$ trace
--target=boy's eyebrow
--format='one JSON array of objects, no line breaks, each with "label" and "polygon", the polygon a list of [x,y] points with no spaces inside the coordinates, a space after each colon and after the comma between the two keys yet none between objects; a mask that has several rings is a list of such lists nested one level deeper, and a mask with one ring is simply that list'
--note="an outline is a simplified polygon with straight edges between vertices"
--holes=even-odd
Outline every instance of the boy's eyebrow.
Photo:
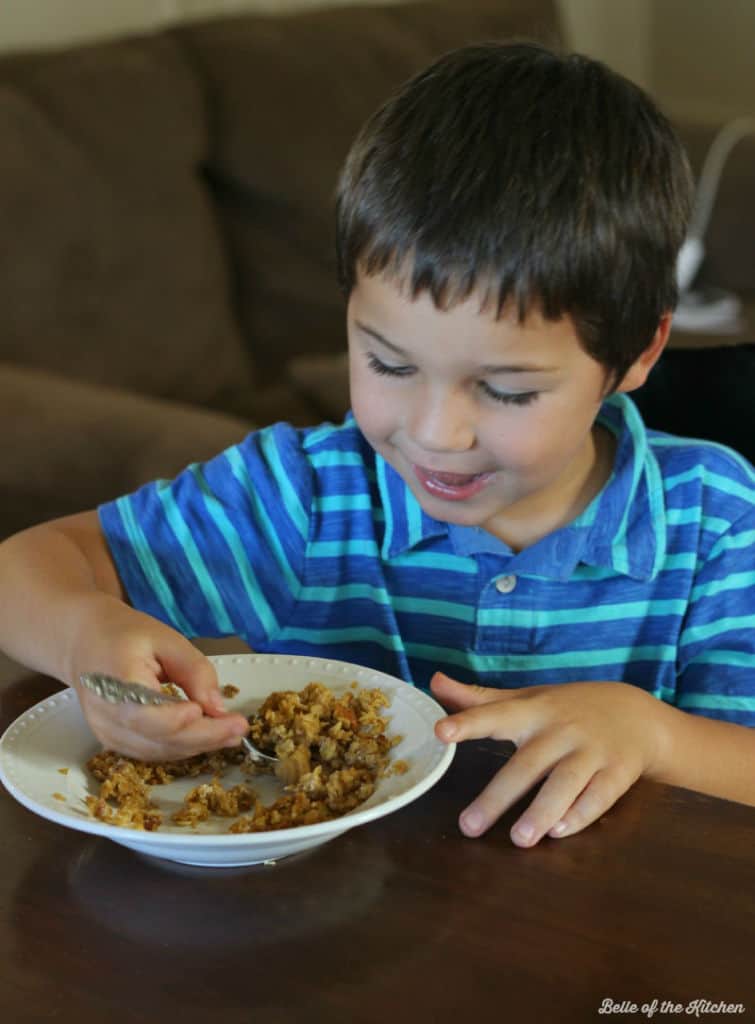
[{"label": "boy's eyebrow", "polygon": [[396,354],[402,356],[408,355],[404,350],[383,336],[382,334],[358,320],[355,320],[355,324],[359,330],[376,340]]},{"label": "boy's eyebrow", "polygon": [[[480,367],[480,372],[493,374],[498,373],[542,373],[555,372],[556,367],[545,367],[533,364],[520,364],[516,365],[502,364],[487,364]],[[407,358],[407,352],[386,338],[380,332],[355,319],[355,326],[361,331],[374,339],[398,355]]]}]

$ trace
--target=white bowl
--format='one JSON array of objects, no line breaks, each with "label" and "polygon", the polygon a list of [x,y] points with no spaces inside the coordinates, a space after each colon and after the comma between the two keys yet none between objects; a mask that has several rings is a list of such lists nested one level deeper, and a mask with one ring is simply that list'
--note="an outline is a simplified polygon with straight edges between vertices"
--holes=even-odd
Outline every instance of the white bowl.
[{"label": "white bowl", "polygon": [[[227,703],[228,708],[250,715],[271,691],[303,689],[310,681],[322,682],[336,692],[345,692],[354,680],[363,688],[381,688],[390,698],[388,734],[404,737],[391,754],[409,765],[406,774],[391,774],[380,780],[373,795],[356,809],[331,821],[268,832],[229,834],[227,819],[212,819],[192,830],[166,823],[155,833],[113,826],[90,817],[83,798],[96,792],[99,786],[86,772],[85,763],[99,748],[84,718],[75,691],[67,689],[26,710],[0,738],[0,778],[10,793],[30,810],[60,825],[99,835],[144,854],[184,864],[213,867],[232,867],[272,861],[318,846],[351,829],[395,811],[421,796],[442,777],[454,757],[455,745],[443,745],[434,735],[434,724],[446,713],[429,695],[392,676],[352,664],[315,658],[250,654],[212,656],[221,685],[232,683],[240,692]],[[187,791],[198,783],[196,779],[180,779],[164,786],[155,786],[151,793],[167,819],[181,804]],[[253,781],[264,802],[271,802],[281,790],[276,779],[264,776]],[[238,781],[233,769],[224,781]]]}]

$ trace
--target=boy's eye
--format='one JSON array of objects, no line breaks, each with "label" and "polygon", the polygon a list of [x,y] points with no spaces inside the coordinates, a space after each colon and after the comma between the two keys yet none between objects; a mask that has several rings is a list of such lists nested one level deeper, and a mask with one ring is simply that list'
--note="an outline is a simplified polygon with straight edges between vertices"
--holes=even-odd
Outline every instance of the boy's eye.
[{"label": "boy's eye", "polygon": [[525,406],[530,404],[537,399],[539,393],[535,391],[523,392],[503,392],[495,389],[485,382],[481,381],[480,386],[485,395],[495,401],[504,404],[519,406]]},{"label": "boy's eye", "polygon": [[409,366],[395,366],[387,364],[380,360],[372,353],[367,353],[367,360],[369,368],[375,373],[379,375],[385,375],[399,377],[409,376],[413,371],[413,367]]}]

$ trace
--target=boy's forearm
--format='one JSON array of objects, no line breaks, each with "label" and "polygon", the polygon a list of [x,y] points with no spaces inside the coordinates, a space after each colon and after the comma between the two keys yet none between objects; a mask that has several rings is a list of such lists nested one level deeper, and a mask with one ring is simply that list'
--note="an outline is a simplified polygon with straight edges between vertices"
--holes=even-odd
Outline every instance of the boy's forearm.
[{"label": "boy's forearm", "polygon": [[664,739],[658,763],[651,774],[652,778],[662,782],[755,806],[755,729],[687,713],[677,708],[658,702],[659,721]]},{"label": "boy's forearm", "polygon": [[71,648],[92,608],[93,603],[112,601],[95,569],[80,546],[64,531],[51,524],[45,524],[16,535],[0,544],[0,648],[12,658],[37,671],[70,682]]}]

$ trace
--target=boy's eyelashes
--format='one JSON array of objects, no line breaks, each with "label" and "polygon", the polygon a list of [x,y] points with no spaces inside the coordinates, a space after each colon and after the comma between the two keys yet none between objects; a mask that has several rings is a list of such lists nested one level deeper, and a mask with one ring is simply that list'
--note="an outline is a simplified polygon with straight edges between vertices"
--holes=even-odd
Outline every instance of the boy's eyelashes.
[{"label": "boy's eyelashes", "polygon": [[385,363],[372,353],[368,351],[367,356],[368,364],[371,370],[379,375],[384,375],[400,377],[408,376],[415,371],[413,366],[398,366],[390,365]]},{"label": "boy's eyelashes", "polygon": [[494,401],[511,405],[524,406],[530,404],[538,398],[539,392],[534,391],[518,392],[503,392],[493,388],[484,381],[479,381],[480,388],[486,395]]},{"label": "boy's eyelashes", "polygon": [[[528,405],[536,399],[539,393],[535,391],[517,392],[504,392],[491,387],[486,381],[482,380],[477,383],[479,388],[484,395],[494,401],[504,404],[523,406]],[[395,366],[384,362],[372,353],[368,351],[367,356],[368,367],[375,373],[382,376],[407,377],[415,373],[415,368],[410,365]]]}]

